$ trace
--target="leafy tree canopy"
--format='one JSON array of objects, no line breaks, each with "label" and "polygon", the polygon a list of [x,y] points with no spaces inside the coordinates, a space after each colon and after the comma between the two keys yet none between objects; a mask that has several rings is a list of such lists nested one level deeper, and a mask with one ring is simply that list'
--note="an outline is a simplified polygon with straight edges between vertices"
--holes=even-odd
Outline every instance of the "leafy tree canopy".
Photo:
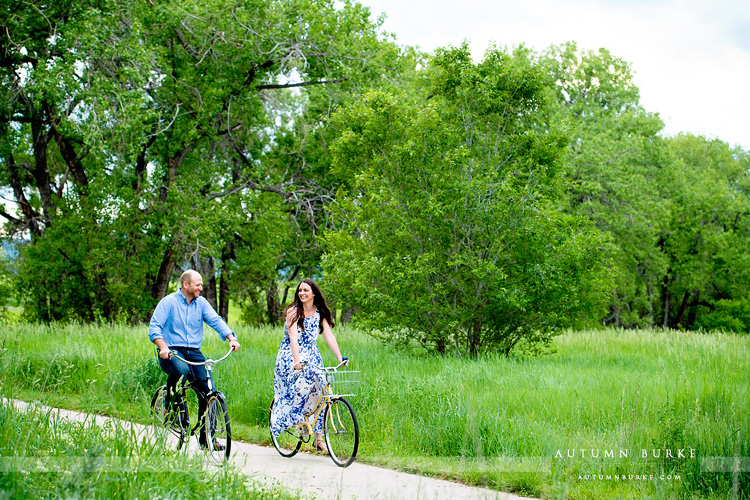
[{"label": "leafy tree canopy", "polygon": [[544,75],[530,60],[492,49],[478,65],[472,62],[466,45],[439,51],[431,63],[429,83],[419,96],[374,92],[338,112],[333,119],[340,133],[332,146],[333,172],[345,182],[333,210],[340,219],[341,228],[326,235],[328,251],[323,260],[328,284],[337,296],[354,296],[360,322],[384,336],[404,344],[414,341],[442,353],[452,349],[473,355],[482,350],[499,350],[508,353],[520,344],[548,340],[555,331],[602,312],[611,280],[604,251],[608,240],[583,219],[561,213],[552,201],[564,189],[558,175],[566,138],[545,122]]}]

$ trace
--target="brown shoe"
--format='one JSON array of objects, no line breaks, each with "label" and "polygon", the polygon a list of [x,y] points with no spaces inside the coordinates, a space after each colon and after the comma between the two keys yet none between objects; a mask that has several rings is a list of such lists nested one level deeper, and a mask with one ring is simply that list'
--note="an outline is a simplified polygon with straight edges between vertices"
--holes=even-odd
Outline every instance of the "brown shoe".
[{"label": "brown shoe", "polygon": [[328,454],[329,453],[327,447],[325,443],[322,439],[316,439],[313,445],[315,450],[318,451]]},{"label": "brown shoe", "polygon": [[[216,451],[223,451],[226,449],[225,445],[221,443],[218,441],[214,441],[213,444],[213,449]],[[208,449],[208,447],[205,442],[204,443],[200,443],[200,447],[204,450]]]}]

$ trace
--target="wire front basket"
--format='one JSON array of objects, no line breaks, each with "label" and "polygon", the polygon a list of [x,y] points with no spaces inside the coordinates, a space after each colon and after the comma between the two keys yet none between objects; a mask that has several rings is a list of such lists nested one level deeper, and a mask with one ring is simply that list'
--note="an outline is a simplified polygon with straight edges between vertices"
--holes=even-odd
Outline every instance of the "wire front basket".
[{"label": "wire front basket", "polygon": [[346,371],[340,370],[338,371],[331,371],[326,373],[326,380],[330,385],[332,393],[332,396],[357,396],[360,382],[360,371]]}]

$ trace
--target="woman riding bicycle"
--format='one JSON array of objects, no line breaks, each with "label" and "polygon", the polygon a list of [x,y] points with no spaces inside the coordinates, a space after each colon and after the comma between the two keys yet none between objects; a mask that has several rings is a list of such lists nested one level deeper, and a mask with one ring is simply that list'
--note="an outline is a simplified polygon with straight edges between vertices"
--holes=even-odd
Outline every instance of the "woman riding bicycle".
[{"label": "woman riding bicycle", "polygon": [[[283,338],[278,352],[274,374],[274,395],[275,401],[270,417],[270,427],[272,435],[278,436],[285,430],[303,421],[305,413],[310,413],[318,400],[322,386],[322,376],[316,368],[309,367],[302,371],[303,361],[318,366],[323,366],[321,355],[316,343],[317,336],[321,333],[339,362],[343,360],[336,340],[331,329],[334,325],[331,312],[318,285],[312,279],[305,279],[298,285],[293,302],[285,309],[286,321]],[[312,427],[315,433],[314,447],[321,451],[328,452],[322,437],[323,414]]]}]

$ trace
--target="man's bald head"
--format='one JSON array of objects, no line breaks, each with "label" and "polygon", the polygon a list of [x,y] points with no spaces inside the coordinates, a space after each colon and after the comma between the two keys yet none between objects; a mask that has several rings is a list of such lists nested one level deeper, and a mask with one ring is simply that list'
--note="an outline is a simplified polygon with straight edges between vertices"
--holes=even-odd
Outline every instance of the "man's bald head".
[{"label": "man's bald head", "polygon": [[184,284],[185,283],[189,284],[193,283],[196,279],[200,278],[202,279],[201,275],[197,272],[193,270],[187,270],[181,275],[180,282]]},{"label": "man's bald head", "polygon": [[200,296],[203,284],[201,275],[197,272],[193,270],[186,270],[181,276],[181,288],[180,290],[185,297],[188,303],[189,304]]}]

